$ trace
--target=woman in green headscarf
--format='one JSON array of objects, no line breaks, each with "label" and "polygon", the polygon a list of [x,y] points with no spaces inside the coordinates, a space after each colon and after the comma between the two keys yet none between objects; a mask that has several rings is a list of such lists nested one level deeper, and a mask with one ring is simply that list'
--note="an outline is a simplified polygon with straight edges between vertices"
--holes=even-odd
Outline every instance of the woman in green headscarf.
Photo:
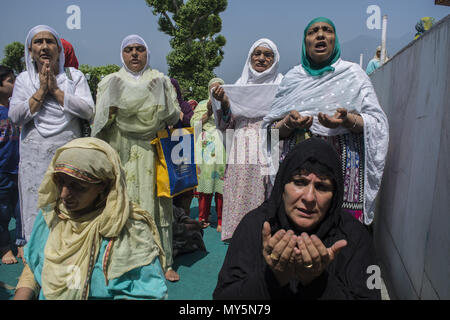
[{"label": "woman in green headscarf", "polygon": [[327,18],[320,17],[311,21],[305,29],[304,32],[304,39],[302,49],[302,55],[301,59],[303,68],[312,76],[319,76],[328,71],[334,71],[334,67],[332,65],[340,58],[341,52],[337,34],[335,32],[336,28],[333,22]]},{"label": "woman in green headscarf", "polygon": [[[217,232],[221,232],[222,217],[223,191],[223,186],[226,156],[223,143],[220,137],[220,131],[216,130],[215,122],[210,99],[199,102],[191,119],[191,126],[196,128],[196,135],[195,154],[198,171],[198,185],[197,190],[199,193],[199,220],[205,228],[209,225],[209,217],[212,197],[215,195],[216,210],[218,218]],[[209,81],[208,87],[209,95],[213,88],[224,84],[223,80],[219,78],[215,78]],[[201,131],[197,129],[201,127]]]},{"label": "woman in green headscarf", "polygon": [[[311,21],[305,29],[302,49],[301,64],[290,70],[285,76],[279,87],[270,112],[264,119],[262,127],[279,129],[279,138],[284,139],[281,160],[299,142],[312,136],[318,136],[330,142],[341,156],[345,188],[343,208],[364,224],[370,225],[374,217],[375,198],[381,182],[388,145],[388,122],[385,114],[381,108],[370,80],[359,65],[341,59],[341,50],[334,23],[327,18],[320,17]],[[274,159],[272,163],[276,166],[278,161]]]}]

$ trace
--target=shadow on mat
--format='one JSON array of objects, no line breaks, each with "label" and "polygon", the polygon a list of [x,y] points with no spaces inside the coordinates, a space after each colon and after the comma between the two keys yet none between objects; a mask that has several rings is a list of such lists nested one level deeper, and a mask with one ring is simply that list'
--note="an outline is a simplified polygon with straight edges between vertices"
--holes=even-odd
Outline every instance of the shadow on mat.
[{"label": "shadow on mat", "polygon": [[180,254],[174,258],[173,269],[177,270],[179,266],[184,266],[189,267],[205,257],[209,254],[209,253],[210,252],[197,250],[193,252],[189,253]]},{"label": "shadow on mat", "polygon": [[9,290],[5,287],[9,287],[8,285],[2,282],[0,282],[0,300],[10,300],[13,298],[14,294],[14,290]]}]

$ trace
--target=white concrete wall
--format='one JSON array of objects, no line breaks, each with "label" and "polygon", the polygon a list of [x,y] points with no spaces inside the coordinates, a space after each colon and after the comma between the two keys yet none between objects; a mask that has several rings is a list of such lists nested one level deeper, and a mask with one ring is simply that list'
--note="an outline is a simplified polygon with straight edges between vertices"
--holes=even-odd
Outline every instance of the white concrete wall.
[{"label": "white concrete wall", "polygon": [[390,129],[390,143],[383,180],[378,199],[378,208],[374,226],[376,247],[382,266],[383,274],[391,299],[450,299],[450,15],[443,19],[422,37],[408,45],[383,66],[371,75],[372,80],[380,102],[388,117]]}]

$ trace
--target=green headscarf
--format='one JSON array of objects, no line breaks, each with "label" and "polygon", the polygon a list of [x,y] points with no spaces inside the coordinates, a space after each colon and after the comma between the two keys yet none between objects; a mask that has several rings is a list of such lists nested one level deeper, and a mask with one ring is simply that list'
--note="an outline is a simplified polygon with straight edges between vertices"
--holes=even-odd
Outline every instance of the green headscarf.
[{"label": "green headscarf", "polygon": [[[337,61],[340,57],[341,53],[340,45],[336,31],[336,28],[333,22],[327,18],[323,17],[319,17],[312,20],[307,26],[304,30],[304,36],[302,48],[302,55],[301,60],[303,68],[312,76],[319,76],[328,71],[334,71],[334,69],[331,65]],[[307,55],[306,50],[306,42],[305,42],[308,29],[315,23],[322,22],[327,23],[333,27],[335,34],[335,43],[334,48],[332,53],[327,61],[319,65],[315,65],[311,58]]]}]

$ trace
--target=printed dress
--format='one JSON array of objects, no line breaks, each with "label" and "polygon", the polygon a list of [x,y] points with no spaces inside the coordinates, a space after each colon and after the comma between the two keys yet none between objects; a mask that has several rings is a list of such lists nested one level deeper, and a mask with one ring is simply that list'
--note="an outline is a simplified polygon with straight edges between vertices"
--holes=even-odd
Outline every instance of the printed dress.
[{"label": "printed dress", "polygon": [[364,147],[363,134],[350,133],[334,136],[323,136],[312,134],[308,131],[300,130],[296,130],[294,134],[284,141],[282,154],[280,158],[282,162],[290,150],[298,143],[313,136],[323,139],[329,142],[337,152],[342,162],[342,171],[344,182],[344,200],[342,208],[347,212],[353,215],[359,222],[364,223]]},{"label": "printed dress", "polygon": [[[224,179],[226,155],[220,131],[215,128],[214,119],[212,115],[204,125],[203,123],[201,132],[195,137],[195,152],[198,176],[198,184],[197,191],[200,193],[212,194],[217,193],[223,194],[223,183]],[[191,125],[195,128],[201,125],[201,119],[204,113],[207,112],[207,99],[199,103],[191,120]]]},{"label": "printed dress", "polygon": [[264,202],[266,192],[265,175],[262,174],[264,166],[261,162],[259,147],[260,133],[262,118],[256,118],[252,119],[242,118],[234,121],[235,133],[233,137],[232,149],[228,156],[227,165],[225,173],[223,201],[222,230],[222,241],[227,240],[231,238],[237,226],[245,215],[252,210],[256,208]]},{"label": "printed dress", "polygon": [[[118,153],[126,174],[127,189],[130,199],[145,210],[152,214],[158,227],[162,243],[167,259],[167,264],[164,268],[172,264],[172,233],[172,198],[157,197],[156,190],[156,171],[157,151],[151,142],[156,136],[158,131],[178,122],[180,113],[179,105],[176,96],[176,92],[168,77],[154,69],[147,69],[139,79],[134,78],[123,68],[117,72],[109,75],[99,83],[96,110],[92,134],[97,137],[109,143]],[[109,110],[111,106],[117,106],[118,110],[116,115],[109,117]]]}]

